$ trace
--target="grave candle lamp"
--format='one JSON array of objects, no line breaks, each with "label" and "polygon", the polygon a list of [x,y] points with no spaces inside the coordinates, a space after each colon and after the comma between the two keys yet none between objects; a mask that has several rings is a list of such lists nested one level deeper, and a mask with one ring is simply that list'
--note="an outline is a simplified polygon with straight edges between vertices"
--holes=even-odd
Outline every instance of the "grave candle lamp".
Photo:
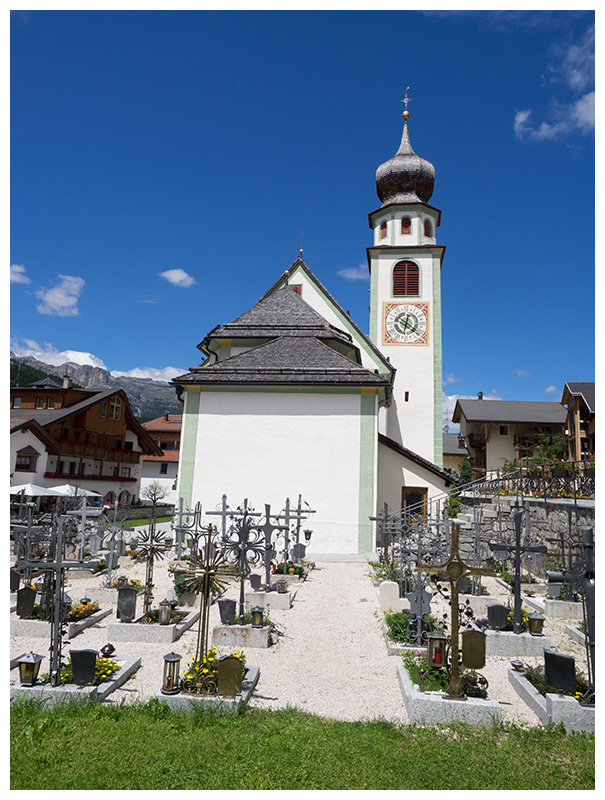
[{"label": "grave candle lamp", "polygon": [[172,695],[180,693],[180,663],[182,656],[173,652],[164,656],[164,665],[163,678],[161,692],[167,695]]},{"label": "grave candle lamp", "polygon": [[170,623],[171,611],[171,605],[169,600],[165,599],[159,603],[159,625],[166,625]]},{"label": "grave candle lamp", "polygon": [[21,657],[18,661],[20,680],[21,685],[28,686],[33,686],[37,680],[43,656],[30,651],[29,653]]},{"label": "grave candle lamp", "polygon": [[529,633],[534,636],[543,636],[543,629],[545,618],[544,616],[538,613],[532,613],[528,615]]},{"label": "grave candle lamp", "polygon": [[286,580],[284,579],[280,579],[276,582],[278,594],[279,593],[286,593],[287,591],[287,587],[288,585]]},{"label": "grave candle lamp", "polygon": [[251,609],[252,622],[251,626],[254,628],[263,628],[263,607],[257,606]]},{"label": "grave candle lamp", "polygon": [[307,529],[303,531],[305,540],[306,543],[309,544],[311,539],[312,534],[312,530]]},{"label": "grave candle lamp", "polygon": [[447,638],[444,632],[440,631],[428,632],[427,639],[427,662],[429,667],[436,667],[441,668],[446,666],[446,650]]}]

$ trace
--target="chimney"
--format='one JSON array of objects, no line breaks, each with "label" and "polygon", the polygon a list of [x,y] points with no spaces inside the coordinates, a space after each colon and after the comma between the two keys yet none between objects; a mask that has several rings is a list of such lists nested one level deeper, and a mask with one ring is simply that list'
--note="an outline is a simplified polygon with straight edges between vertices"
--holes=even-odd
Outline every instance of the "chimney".
[{"label": "chimney", "polygon": [[483,398],[484,393],[482,392],[478,392],[477,396],[479,400],[482,400]]},{"label": "chimney", "polygon": [[64,375],[63,378],[63,389],[67,389],[71,388],[71,383],[72,383],[70,378],[68,375]]},{"label": "chimney", "polygon": [[164,413],[164,418],[167,423],[169,420],[169,413],[167,412]]}]

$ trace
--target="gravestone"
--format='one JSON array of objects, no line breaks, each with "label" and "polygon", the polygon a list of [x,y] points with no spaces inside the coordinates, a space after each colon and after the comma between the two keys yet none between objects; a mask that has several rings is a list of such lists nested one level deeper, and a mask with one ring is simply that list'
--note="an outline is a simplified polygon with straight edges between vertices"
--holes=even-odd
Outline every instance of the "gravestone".
[{"label": "gravestone", "polygon": [[17,597],[16,612],[18,617],[22,619],[30,617],[32,613],[36,597],[36,591],[30,587],[24,587],[17,591]]},{"label": "gravestone", "polygon": [[234,656],[226,656],[218,660],[218,669],[217,684],[218,694],[226,696],[232,697],[241,692],[243,677],[243,665],[240,659]]},{"label": "gravestone", "polygon": [[575,666],[575,660],[573,656],[562,654],[545,648],[544,652],[545,674],[545,682],[548,685],[566,692],[575,693],[576,689]]},{"label": "gravestone", "polygon": [[17,592],[19,589],[20,577],[21,577],[19,572],[11,569],[10,572],[10,592]]},{"label": "gravestone", "polygon": [[392,611],[394,612],[403,610],[403,602],[399,595],[399,584],[393,581],[384,581],[380,584],[379,591],[380,605],[381,611],[386,612]]},{"label": "gravestone", "polygon": [[297,564],[300,563],[305,556],[306,552],[306,545],[301,543],[297,543],[292,546],[291,551],[293,562]]},{"label": "gravestone", "polygon": [[228,598],[220,598],[217,602],[219,609],[221,623],[225,625],[230,625],[234,622],[236,613],[236,601]]},{"label": "gravestone", "polygon": [[254,591],[258,591],[261,586],[261,581],[262,579],[260,575],[256,574],[250,574],[249,578],[251,586]]}]

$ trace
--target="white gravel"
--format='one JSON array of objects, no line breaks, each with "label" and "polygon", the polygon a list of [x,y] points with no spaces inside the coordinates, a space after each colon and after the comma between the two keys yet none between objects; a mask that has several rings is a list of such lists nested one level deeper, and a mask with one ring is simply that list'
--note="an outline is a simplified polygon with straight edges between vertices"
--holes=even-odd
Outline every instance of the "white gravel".
[{"label": "white gravel", "polygon": [[[297,594],[292,608],[288,611],[270,610],[270,618],[283,632],[277,644],[267,649],[247,648],[247,663],[260,665],[260,679],[251,700],[251,706],[267,708],[293,706],[318,715],[345,720],[381,718],[406,723],[407,718],[395,671],[401,657],[388,654],[382,631],[377,590],[372,584],[367,563],[325,561],[319,562],[306,581],[294,583]],[[112,702],[154,697],[161,687],[163,656],[172,649],[183,655],[183,665],[195,653],[197,624],[172,645],[112,642],[117,649],[113,657],[142,656],[142,665],[133,678],[109,696]],[[511,659],[490,656],[485,668],[481,671],[489,681],[489,697],[501,703],[503,720],[538,726],[539,720],[520,699],[509,684],[507,674]],[[586,670],[585,648],[574,643],[563,630],[567,621],[547,618],[544,629],[554,649],[574,655],[578,668]],[[111,615],[67,643],[75,649],[88,648],[99,649],[108,642],[107,623],[116,617]],[[11,636],[10,651],[12,658],[32,649],[47,656],[47,640],[40,638]],[[154,571],[154,592],[155,604],[164,598],[173,585],[165,562],[157,562]],[[70,594],[77,600],[85,594],[94,599],[94,588],[104,586],[104,577],[70,580]],[[145,567],[123,557],[116,573],[144,579]],[[489,594],[506,598],[506,593],[491,578],[483,578]],[[432,612],[440,615],[446,607],[442,597],[433,602]],[[239,587],[233,582],[225,596],[239,599]],[[210,615],[211,626],[219,623],[218,607],[213,604]],[[18,681],[17,670],[12,670],[11,683]],[[524,659],[528,663],[540,663],[541,659]],[[46,657],[41,670],[49,668]]]}]

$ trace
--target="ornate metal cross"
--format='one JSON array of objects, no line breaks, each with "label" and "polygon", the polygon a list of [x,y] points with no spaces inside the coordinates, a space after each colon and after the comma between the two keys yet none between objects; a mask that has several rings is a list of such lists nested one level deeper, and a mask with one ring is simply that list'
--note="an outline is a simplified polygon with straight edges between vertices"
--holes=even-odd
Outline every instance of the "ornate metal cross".
[{"label": "ornate metal cross", "polygon": [[69,561],[63,561],[64,542],[63,531],[64,517],[58,517],[54,544],[55,554],[54,560],[48,561],[22,560],[18,564],[19,571],[26,568],[36,571],[44,571],[49,573],[54,584],[54,596],[53,611],[50,622],[50,682],[52,686],[58,686],[60,671],[63,665],[62,657],[63,637],[63,615],[64,603],[65,571],[70,568],[76,568],[93,571],[97,568],[99,562]]},{"label": "ornate metal cross", "polygon": [[265,591],[269,591],[271,583],[271,566],[272,542],[272,538],[274,531],[280,531],[287,530],[287,526],[283,526],[271,521],[270,505],[265,503],[265,522],[261,525],[255,525],[256,529],[264,535],[265,539]]},{"label": "ornate metal cross", "polygon": [[200,616],[199,620],[195,659],[199,666],[196,678],[190,679],[187,686],[187,679],[183,679],[184,691],[195,694],[204,694],[211,688],[207,682],[213,678],[209,672],[207,679],[202,670],[202,664],[208,652],[209,618],[211,602],[211,597],[220,597],[227,588],[227,579],[235,574],[229,568],[229,564],[225,554],[221,553],[215,542],[217,530],[211,525],[200,532],[199,539],[200,545],[195,556],[188,557],[190,568],[183,573],[188,590],[200,595]]},{"label": "ornate metal cross", "polygon": [[547,553],[548,551],[545,545],[537,546],[528,546],[522,547],[521,542],[522,518],[523,514],[519,511],[514,515],[515,533],[515,545],[505,545],[498,543],[490,543],[489,546],[492,552],[503,551],[514,553],[514,565],[515,571],[513,588],[514,602],[514,608],[513,629],[514,633],[521,633],[522,626],[521,603],[521,555],[528,552]]},{"label": "ornate metal cross", "polygon": [[405,90],[405,95],[404,99],[400,100],[405,104],[405,109],[407,112],[407,107],[408,103],[413,99],[407,96],[407,92],[408,92],[410,88],[408,85]]},{"label": "ornate metal cross", "polygon": [[451,523],[451,541],[450,554],[447,560],[441,564],[435,564],[423,563],[416,566],[415,571],[435,572],[442,571],[446,573],[450,584],[451,596],[451,667],[449,693],[448,699],[462,699],[460,692],[459,649],[459,592],[458,585],[460,580],[471,575],[496,576],[495,570],[473,567],[463,562],[459,552],[459,523]]},{"label": "ornate metal cross", "polygon": [[266,549],[261,531],[253,523],[251,517],[260,515],[247,508],[247,499],[244,503],[244,509],[238,509],[241,515],[235,518],[227,533],[227,538],[223,545],[223,551],[227,560],[236,564],[240,580],[239,619],[240,624],[244,624],[245,605],[244,600],[244,584],[245,578],[250,572],[250,566],[259,563]]},{"label": "ornate metal cross", "polygon": [[137,551],[141,551],[141,555],[136,558],[136,560],[146,559],[146,565],[145,588],[143,598],[143,609],[145,614],[150,613],[153,596],[153,569],[155,559],[163,559],[167,549],[165,541],[164,534],[158,533],[154,530],[154,526],[150,526],[147,530],[143,532],[135,544]]}]

